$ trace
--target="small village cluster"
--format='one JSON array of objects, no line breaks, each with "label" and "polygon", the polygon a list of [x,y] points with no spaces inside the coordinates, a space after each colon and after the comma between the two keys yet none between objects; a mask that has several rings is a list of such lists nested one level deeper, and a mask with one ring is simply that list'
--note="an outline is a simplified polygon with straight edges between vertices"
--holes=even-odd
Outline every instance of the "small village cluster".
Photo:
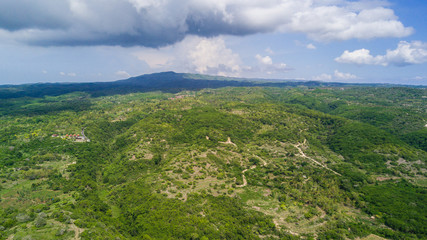
[{"label": "small village cluster", "polygon": [[69,134],[63,135],[53,134],[52,137],[58,137],[64,139],[68,139],[73,140],[77,142],[90,142],[90,140],[84,136],[82,136],[79,134]]},{"label": "small village cluster", "polygon": [[180,95],[173,97],[167,99],[172,100],[177,100],[182,99],[186,97],[190,97],[190,95]]},{"label": "small village cluster", "polygon": [[82,128],[82,133],[80,134],[69,134],[63,135],[53,134],[52,137],[59,137],[63,139],[68,139],[73,140],[77,142],[90,142],[90,139],[85,136],[84,133],[84,128]]},{"label": "small village cluster", "polygon": [[78,139],[83,138],[79,135],[81,134],[67,134],[63,136],[57,135],[59,134],[53,134],[52,137],[56,137],[67,138],[71,138]]}]

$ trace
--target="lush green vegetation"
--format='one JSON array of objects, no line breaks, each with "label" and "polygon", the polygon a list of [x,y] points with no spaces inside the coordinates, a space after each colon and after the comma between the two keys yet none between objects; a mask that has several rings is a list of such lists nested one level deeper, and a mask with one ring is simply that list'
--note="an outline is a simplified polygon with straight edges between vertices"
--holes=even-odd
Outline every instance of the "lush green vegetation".
[{"label": "lush green vegetation", "polygon": [[373,215],[380,217],[383,222],[394,229],[407,233],[412,233],[417,234],[419,238],[425,237],[427,229],[425,223],[427,220],[425,212],[427,211],[427,200],[425,196],[426,190],[403,181],[396,184],[392,183],[388,183],[374,186],[365,186],[362,191],[364,194],[365,201],[369,203],[366,207],[366,211]]},{"label": "lush green vegetation", "polygon": [[[390,239],[425,239],[427,222],[426,119],[427,93],[425,89],[399,88],[367,88],[356,87],[323,89],[302,87],[286,88],[237,87],[173,93],[151,92],[96,97],[80,91],[63,95],[6,99],[0,103],[0,239],[156,239],[352,239],[379,236]],[[83,127],[90,141],[75,139]]]}]

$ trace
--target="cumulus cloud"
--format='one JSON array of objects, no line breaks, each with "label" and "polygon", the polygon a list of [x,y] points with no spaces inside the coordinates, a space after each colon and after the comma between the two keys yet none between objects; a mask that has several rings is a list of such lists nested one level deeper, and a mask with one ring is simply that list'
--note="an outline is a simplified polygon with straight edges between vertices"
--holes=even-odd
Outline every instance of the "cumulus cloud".
[{"label": "cumulus cloud", "polygon": [[307,49],[311,49],[312,50],[316,49],[316,46],[310,43],[311,44],[307,44],[306,47]]},{"label": "cumulus cloud", "polygon": [[350,73],[344,73],[337,70],[335,70],[333,75],[324,73],[320,75],[312,77],[313,80],[320,81],[330,81],[334,80],[341,81],[348,80],[357,79],[359,78],[355,75]]},{"label": "cumulus cloud", "polygon": [[268,56],[262,57],[262,56],[258,54],[255,56],[259,63],[263,64],[264,65],[272,65],[273,63],[273,62],[270,56]]},{"label": "cumulus cloud", "polygon": [[344,73],[340,72],[337,70],[335,70],[334,73],[335,78],[341,80],[357,79],[358,77],[355,75],[348,73]]},{"label": "cumulus cloud", "polygon": [[351,52],[347,50],[345,50],[343,54],[339,57],[335,58],[335,61],[342,63],[350,63],[362,65],[363,64],[377,65],[381,64],[382,60],[382,56],[377,56],[375,57],[371,55],[369,50],[365,49],[361,49]]},{"label": "cumulus cloud", "polygon": [[273,61],[271,57],[269,56],[264,56],[264,57],[258,54],[254,57],[258,60],[258,68],[256,68],[254,69],[260,70],[269,74],[273,73],[274,72],[282,72],[292,70],[292,68],[288,67],[287,64],[283,63],[273,63]]},{"label": "cumulus cloud", "polygon": [[371,55],[370,51],[366,49],[362,49],[356,50],[351,52],[347,50],[339,57],[335,58],[335,61],[342,63],[356,64],[361,65],[379,65],[386,66],[391,65],[402,66],[414,64],[419,64],[427,62],[427,43],[419,41],[414,41],[410,43],[405,41],[400,41],[396,49],[392,50],[387,50],[385,55],[379,55],[375,56]]},{"label": "cumulus cloud", "polygon": [[189,35],[195,35],[203,37],[212,37],[222,35],[244,35],[268,32],[301,33],[314,40],[325,41],[355,39],[367,39],[383,37],[404,37],[412,33],[413,29],[402,24],[392,10],[383,1],[358,1],[342,0],[334,1],[288,0],[185,0],[82,0],[54,1],[48,0],[16,0],[12,1],[0,1],[0,28],[10,33],[7,37],[37,45],[108,45],[160,47],[177,43]]},{"label": "cumulus cloud", "polygon": [[239,76],[243,68],[244,68],[239,55],[226,46],[223,37],[214,37],[210,38],[193,36],[188,36],[182,41],[172,46],[162,47],[157,49],[143,48],[135,52],[134,55],[140,60],[145,62],[152,70],[161,71],[169,71],[170,70],[191,72],[203,74],[207,74],[229,76]]},{"label": "cumulus cloud", "polygon": [[216,75],[238,75],[241,70],[240,66],[241,62],[240,57],[236,54],[230,49],[226,47],[224,40],[219,37],[212,39],[202,39],[196,44],[194,48],[189,51],[188,58],[191,65],[195,67],[195,71],[202,74],[211,73],[216,73]]},{"label": "cumulus cloud", "polygon": [[276,73],[283,73],[292,70],[287,64],[273,61],[272,57],[258,54],[254,57],[258,60],[254,66],[246,66],[242,61],[240,56],[226,45],[226,42],[222,36],[209,38],[205,37],[189,36],[182,41],[172,46],[161,47],[157,49],[145,48],[141,48],[132,54],[140,60],[143,61],[154,71],[179,71],[190,72],[204,74],[240,77],[244,72],[259,73],[265,73],[269,74]]},{"label": "cumulus cloud", "polygon": [[320,81],[328,81],[332,80],[332,75],[324,73],[323,74],[316,76],[312,77],[313,80]]}]

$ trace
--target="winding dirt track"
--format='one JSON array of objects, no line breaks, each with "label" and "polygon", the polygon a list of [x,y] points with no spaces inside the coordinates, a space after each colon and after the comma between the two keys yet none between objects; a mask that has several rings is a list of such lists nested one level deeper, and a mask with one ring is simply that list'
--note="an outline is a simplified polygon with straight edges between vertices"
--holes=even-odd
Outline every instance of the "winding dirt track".
[{"label": "winding dirt track", "polygon": [[83,231],[84,230],[80,228],[75,225],[74,222],[70,225],[70,227],[75,233],[75,235],[73,239],[74,240],[78,240],[82,239],[80,237],[80,235]]},{"label": "winding dirt track", "polygon": [[[300,147],[301,143],[300,143],[293,145],[293,146],[298,149],[299,152],[302,157],[310,160],[320,166],[330,171],[339,176],[343,176],[341,174],[329,168],[325,165],[312,158],[307,156],[302,150]],[[306,143],[306,140],[304,140],[304,143]]]},{"label": "winding dirt track", "polygon": [[[235,187],[239,187],[239,188],[247,186],[247,180],[244,174],[246,174],[244,173],[250,169],[254,169],[258,166],[254,165],[252,166],[248,169],[243,170],[242,172],[243,184]],[[256,157],[262,161],[264,167],[265,166],[267,165],[266,161],[258,156],[254,155]]]},{"label": "winding dirt track", "polygon": [[[325,165],[310,157],[305,154],[300,147],[300,145],[302,145],[306,144],[306,140],[305,138],[304,143],[293,144],[294,147],[297,148],[298,151],[300,156],[307,159],[324,168],[339,176],[343,176],[341,174],[331,169]],[[242,174],[243,184],[235,187],[241,188],[247,186],[247,180],[245,175],[246,174],[244,173],[250,169],[254,169],[258,166],[254,165],[249,168],[242,171]],[[259,157],[259,156],[253,155],[262,161],[264,167],[265,166],[267,165],[266,161]],[[230,144],[230,139],[229,137],[227,142],[220,142]]]},{"label": "winding dirt track", "polygon": [[247,182],[246,178],[244,174],[247,170],[251,169],[255,169],[256,167],[256,165],[251,166],[249,169],[247,169],[243,170],[242,172],[243,184],[235,187],[243,187],[247,186]]}]

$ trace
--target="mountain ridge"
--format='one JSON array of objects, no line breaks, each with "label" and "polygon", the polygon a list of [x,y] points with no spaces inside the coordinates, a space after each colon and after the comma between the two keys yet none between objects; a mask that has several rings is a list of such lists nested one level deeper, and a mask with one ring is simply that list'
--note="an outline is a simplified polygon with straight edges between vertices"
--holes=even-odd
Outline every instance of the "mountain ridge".
[{"label": "mountain ridge", "polygon": [[170,71],[142,75],[125,79],[108,82],[68,83],[41,83],[17,85],[0,85],[0,99],[28,97],[58,96],[64,94],[78,91],[88,93],[94,96],[101,96],[119,94],[124,94],[138,92],[163,91],[163,92],[176,93],[185,90],[199,90],[205,88],[238,87],[294,87],[298,86],[315,87],[336,87],[359,86],[364,87],[368,86],[387,87],[410,87],[417,88],[423,86],[412,86],[388,84],[374,84],[327,82],[314,81],[266,79],[237,78],[185,73],[177,73]]}]

